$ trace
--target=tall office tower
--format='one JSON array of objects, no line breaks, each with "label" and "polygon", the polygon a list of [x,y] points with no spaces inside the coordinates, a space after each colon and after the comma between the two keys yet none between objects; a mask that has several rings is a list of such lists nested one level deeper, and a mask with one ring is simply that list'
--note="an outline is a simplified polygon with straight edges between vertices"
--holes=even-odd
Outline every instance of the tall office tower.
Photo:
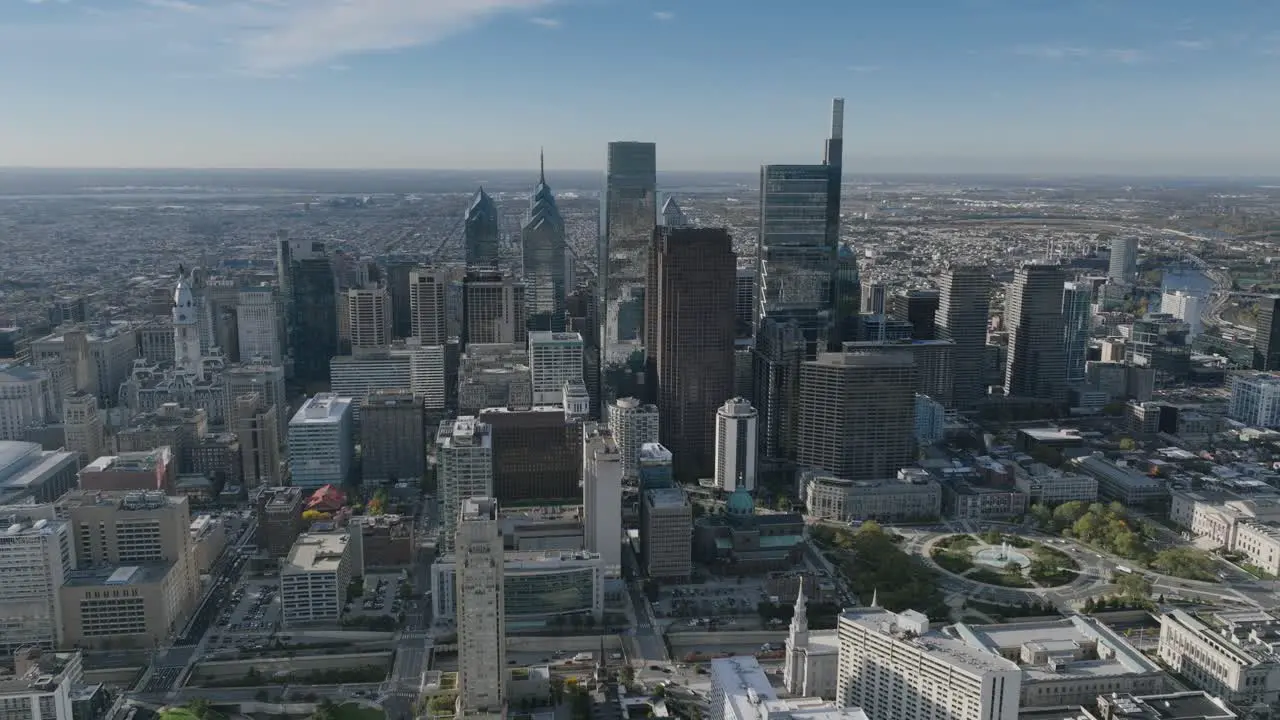
[{"label": "tall office tower", "polygon": [[1183,290],[1162,293],[1161,312],[1169,314],[1185,322],[1189,325],[1191,339],[1200,335],[1203,329],[1203,320],[1204,302],[1203,298]]},{"label": "tall office tower", "polygon": [[477,191],[465,213],[464,222],[465,262],[468,267],[496,268],[499,262],[500,249],[499,213],[495,202],[481,187]]},{"label": "tall office tower", "polygon": [[225,369],[224,375],[227,385],[227,397],[232,398],[251,393],[260,393],[265,407],[275,407],[275,420],[277,424],[277,438],[283,442],[287,437],[287,425],[291,415],[286,392],[283,366],[266,363],[250,362]]},{"label": "tall office tower", "polygon": [[527,216],[521,230],[523,278],[528,288],[528,322],[531,330],[563,330],[566,304],[572,273],[571,257],[567,250],[564,223],[551,190],[546,182],[544,161],[540,171],[539,182],[531,199]]},{"label": "tall office tower", "polygon": [[456,713],[460,718],[479,717],[502,718],[506,716],[504,681],[507,676],[504,593],[504,545],[499,522],[497,501],[493,497],[473,496],[462,500],[457,519],[455,572],[458,646],[458,695]]},{"label": "tall office tower", "polygon": [[1133,322],[1130,341],[1126,346],[1126,363],[1132,367],[1153,369],[1156,387],[1160,388],[1188,383],[1191,373],[1191,349],[1189,324],[1165,313],[1154,313]]},{"label": "tall office tower", "polygon": [[64,398],[63,412],[64,440],[66,449],[80,454],[82,464],[86,464],[107,453],[106,437],[96,397],[87,393],[78,392]]},{"label": "tall office tower", "polygon": [[368,287],[349,289],[346,294],[352,351],[357,354],[363,351],[384,349],[390,345],[392,331],[391,320],[391,299],[386,287],[381,285]]},{"label": "tall office tower", "polygon": [[1254,370],[1280,370],[1280,296],[1269,296],[1259,299],[1257,306],[1256,333],[1254,339]]},{"label": "tall office tower", "polygon": [[462,416],[452,420],[441,421],[436,434],[438,486],[443,505],[442,512],[441,552],[452,551],[458,517],[465,499],[471,497],[492,497],[494,482],[493,444],[490,428],[472,416]]},{"label": "tall office tower", "polygon": [[54,418],[53,393],[49,372],[42,368],[0,364],[0,441],[21,441],[28,431],[42,429]]},{"label": "tall office tower", "polygon": [[608,406],[608,425],[613,434],[621,453],[624,478],[631,480],[638,478],[638,464],[639,450],[643,444],[659,442],[659,411],[656,405],[641,403],[637,398],[620,398]]},{"label": "tall office tower", "polygon": [[75,324],[88,322],[88,304],[86,299],[82,294],[73,296],[62,296],[55,298],[49,309],[49,325],[55,328],[64,324]]},{"label": "tall office tower", "polygon": [[946,270],[940,278],[940,300],[937,318],[937,331],[939,339],[954,341],[953,362],[954,373],[953,394],[955,407],[961,410],[972,410],[986,394],[983,376],[991,285],[990,269],[978,266],[953,266]]},{"label": "tall office tower", "polygon": [[1031,398],[1059,402],[1065,399],[1066,357],[1063,341],[1064,332],[1062,306],[1065,280],[1062,268],[1055,265],[1028,264],[1018,269],[1006,295],[1006,326],[1009,332],[1008,354],[1005,369],[1005,396]]},{"label": "tall office tower", "polygon": [[448,318],[447,301],[448,289],[451,282],[447,269],[436,267],[422,267],[410,271],[408,288],[409,300],[410,334],[418,339],[422,345],[445,345],[448,341]]},{"label": "tall office tower", "polygon": [[[601,367],[602,373],[611,366],[622,365],[641,349],[645,328],[645,290],[648,273],[649,247],[656,223],[656,145],[648,142],[609,142],[598,254],[598,266]],[[616,388],[608,388],[601,402],[610,402],[618,396]]]},{"label": "tall office tower", "polygon": [[27,363],[31,362],[30,339],[25,335],[23,327],[0,327],[0,359],[7,359],[15,363]]},{"label": "tall office tower", "polygon": [[70,529],[65,521],[57,519],[52,505],[0,506],[0,523],[8,529],[0,539],[0,565],[4,568],[5,582],[0,585],[0,636],[0,652],[10,655],[22,646],[33,646],[49,650],[65,647],[61,631],[61,607],[59,590],[69,572],[76,568]]},{"label": "tall office tower", "polygon": [[886,314],[888,291],[888,286],[883,283],[874,282],[861,285],[861,309],[865,312],[879,315]]},{"label": "tall office tower", "polygon": [[289,423],[287,444],[292,485],[307,488],[317,488],[330,484],[339,486],[349,481],[353,463],[354,445],[352,410],[352,399],[329,393],[320,393],[305,401]]},{"label": "tall office tower", "polygon": [[583,371],[584,343],[580,333],[562,332],[531,331],[528,338],[529,350],[529,365],[532,379],[533,393],[532,401],[534,405],[556,405],[562,403],[564,383],[584,383]]},{"label": "tall office tower", "polygon": [[941,301],[939,291],[914,289],[903,293],[897,293],[890,296],[888,311],[893,318],[911,323],[913,329],[912,338],[916,340],[932,340],[937,338],[936,317]]},{"label": "tall office tower", "polygon": [[362,479],[366,486],[401,480],[416,484],[424,477],[426,470],[426,437],[424,431],[424,401],[408,389],[375,390],[366,396],[361,404],[360,433],[361,441]]},{"label": "tall office tower", "polygon": [[411,273],[418,267],[414,262],[402,259],[393,259],[386,262],[385,266],[386,282],[392,305],[392,333],[394,339],[402,339],[413,335],[410,292]]},{"label": "tall office tower", "polygon": [[833,99],[830,136],[826,143],[824,161],[822,165],[765,165],[761,170],[760,223],[757,254],[758,305],[755,319],[757,330],[765,318],[797,320],[805,334],[810,357],[819,350],[839,346],[842,331],[848,319],[839,315],[856,305],[857,300],[840,296],[849,290],[846,284],[840,288],[839,221],[842,166],[843,99]]},{"label": "tall office tower", "polygon": [[585,549],[600,554],[607,572],[615,576],[621,574],[621,553],[622,519],[621,511],[623,470],[621,453],[611,431],[596,423],[585,423],[583,430],[583,464],[582,475],[584,542]]},{"label": "tall office tower", "polygon": [[493,270],[479,271],[468,271],[463,281],[462,347],[472,344],[525,344],[528,336],[526,294],[526,287],[511,274]]},{"label": "tall office tower", "polygon": [[1092,295],[1092,286],[1084,282],[1066,282],[1063,289],[1062,312],[1064,328],[1063,342],[1065,353],[1065,380],[1070,387],[1082,384],[1085,379],[1085,364],[1087,360],[1092,317],[1091,305]]},{"label": "tall office tower", "polygon": [[753,337],[754,329],[753,320],[756,296],[755,258],[738,258],[735,279],[735,334],[738,339],[748,339]]},{"label": "tall office tower", "polygon": [[239,441],[242,465],[241,476],[248,490],[266,486],[276,486],[281,484],[281,463],[279,427],[276,418],[277,408],[267,403],[263,393],[252,392],[235,397],[233,416],[235,420],[233,430]]},{"label": "tall office tower", "polygon": [[679,582],[687,582],[692,570],[692,508],[684,490],[677,486],[641,490],[641,559],[645,573],[649,578]]},{"label": "tall office tower", "polygon": [[931,631],[928,617],[916,610],[894,613],[876,607],[851,609],[840,615],[837,634],[840,643],[836,704],[861,707],[868,717],[916,720],[944,717],[954,720],[999,720],[1018,717],[1023,672],[1016,663],[940,631]]},{"label": "tall office tower", "polygon": [[724,492],[731,493],[740,488],[752,491],[756,489],[758,428],[758,414],[748,401],[739,396],[725,402],[716,413],[716,440],[714,476],[717,487]]},{"label": "tall office tower", "polygon": [[732,251],[732,239],[726,230],[707,228],[661,228],[655,231],[649,263],[645,343],[649,361],[648,374],[656,388],[657,406],[664,421],[660,438],[675,454],[675,473],[684,482],[712,476],[715,467],[714,420],[717,408],[733,395],[734,309],[736,290],[736,261]]},{"label": "tall office tower", "polygon": [[572,501],[580,494],[582,459],[582,418],[575,418],[559,406],[541,405],[517,410],[501,407],[481,409],[478,420],[490,428],[493,453],[493,488],[490,494],[505,504],[550,503]]},{"label": "tall office tower", "polygon": [[329,360],[338,353],[338,340],[337,286],[332,259],[323,242],[280,238],[277,259],[278,271],[281,275],[282,294],[288,307],[286,324],[294,376],[304,382],[328,381]]},{"label": "tall office tower", "polygon": [[891,345],[840,353],[821,353],[817,360],[804,362],[800,368],[797,461],[802,466],[826,471],[846,480],[873,481],[893,479],[898,470],[914,462],[914,414],[917,373],[912,352]]},{"label": "tall office tower", "polygon": [[781,322],[767,317],[761,324],[756,337],[754,351],[754,402],[761,415],[759,448],[761,456],[777,462],[794,459],[795,448],[800,366],[806,355],[807,344],[804,332],[798,322]]},{"label": "tall office tower", "polygon": [[1124,284],[1131,283],[1137,273],[1138,239],[1131,237],[1115,237],[1112,242],[1108,277],[1111,281]]},{"label": "tall office tower", "polygon": [[281,365],[284,356],[282,344],[281,331],[283,323],[279,299],[274,288],[266,284],[240,289],[237,305],[235,309],[237,337],[240,356],[245,362],[257,358],[263,358],[272,365]]},{"label": "tall office tower", "polygon": [[686,227],[690,225],[682,209],[676,201],[674,196],[668,195],[662,205],[660,213],[662,227],[675,228]]}]

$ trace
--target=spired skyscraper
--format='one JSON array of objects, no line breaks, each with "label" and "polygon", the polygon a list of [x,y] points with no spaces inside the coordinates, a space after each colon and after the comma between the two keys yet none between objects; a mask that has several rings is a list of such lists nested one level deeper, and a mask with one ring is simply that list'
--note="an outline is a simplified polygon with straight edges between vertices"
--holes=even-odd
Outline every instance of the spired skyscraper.
[{"label": "spired skyscraper", "polygon": [[497,267],[500,253],[498,208],[494,202],[481,186],[477,191],[466,211],[464,220],[465,262],[468,267]]},{"label": "spired skyscraper", "polygon": [[[601,226],[598,251],[598,276],[601,328],[600,343],[602,366],[623,364],[642,349],[645,320],[645,290],[648,274],[649,247],[657,220],[656,193],[656,145],[650,142],[611,142],[608,146],[605,192],[602,198]],[[615,395],[610,392],[606,403]]]},{"label": "spired skyscraper", "polygon": [[539,182],[532,197],[527,217],[521,232],[523,275],[527,288],[526,306],[529,328],[533,330],[564,331],[567,292],[571,284],[571,265],[566,247],[565,226],[553,194],[546,181],[545,172],[545,159],[541,157]]}]

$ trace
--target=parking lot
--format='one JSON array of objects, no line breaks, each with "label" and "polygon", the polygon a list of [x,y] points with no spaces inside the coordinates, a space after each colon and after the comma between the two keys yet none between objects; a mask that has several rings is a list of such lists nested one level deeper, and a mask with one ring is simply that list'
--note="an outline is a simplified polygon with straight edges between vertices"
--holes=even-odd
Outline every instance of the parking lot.
[{"label": "parking lot", "polygon": [[371,574],[363,578],[363,591],[360,597],[352,599],[348,604],[348,616],[366,615],[371,616],[389,615],[396,618],[405,609],[404,588],[409,581],[400,574]]},{"label": "parking lot", "polygon": [[760,579],[713,579],[707,583],[672,586],[663,589],[653,607],[656,617],[683,620],[691,627],[703,626],[713,619],[720,625],[733,625],[740,622],[734,618],[758,618],[758,604],[772,599],[764,589]]},{"label": "parking lot", "polygon": [[268,636],[280,627],[280,605],[276,583],[269,581],[256,581],[247,583],[236,589],[231,595],[232,605],[219,616],[214,631],[219,639],[210,643],[210,649],[242,645],[242,636]]}]

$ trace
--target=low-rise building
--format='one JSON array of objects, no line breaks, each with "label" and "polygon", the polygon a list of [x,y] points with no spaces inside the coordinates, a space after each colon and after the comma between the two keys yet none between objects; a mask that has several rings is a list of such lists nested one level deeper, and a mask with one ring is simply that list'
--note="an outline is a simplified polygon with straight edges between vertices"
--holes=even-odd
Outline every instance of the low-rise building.
[{"label": "low-rise building", "polygon": [[363,556],[363,567],[368,568],[404,568],[413,564],[416,547],[413,520],[396,514],[375,516],[356,516],[351,519],[350,526],[353,532],[358,528],[361,535],[360,545]]},{"label": "low-rise building", "polygon": [[50,653],[31,646],[18,650],[13,656],[12,673],[7,668],[0,670],[0,706],[6,720],[71,720],[80,718],[73,711],[72,695],[83,682],[83,668],[81,652]]},{"label": "low-rise building", "polygon": [[209,573],[227,545],[228,539],[226,525],[221,519],[210,515],[201,515],[192,521],[190,527],[191,542],[197,570],[203,574]]},{"label": "low-rise building", "polygon": [[97,458],[79,471],[79,487],[85,490],[125,491],[168,491],[172,489],[178,468],[177,460],[169,447],[165,446],[148,451],[128,452]]},{"label": "low-rise building", "polygon": [[1097,454],[1075,459],[1073,463],[1083,472],[1096,478],[1098,482],[1099,495],[1106,500],[1116,501],[1130,507],[1161,506],[1170,498],[1167,486],[1161,481],[1138,472],[1126,466],[1122,466],[1107,460]]},{"label": "low-rise building", "polygon": [[868,715],[858,708],[840,707],[818,697],[803,697],[779,698],[768,676],[755,658],[750,655],[714,659],[709,665],[711,684],[707,700],[709,720],[867,720]]},{"label": "low-rise building", "polygon": [[1033,473],[1016,466],[1014,473],[1014,482],[1017,489],[1026,495],[1029,504],[1041,504],[1050,507],[1073,501],[1094,502],[1098,496],[1098,481],[1094,477],[1079,473],[1064,472],[1040,466],[1043,470]]},{"label": "low-rise building", "polygon": [[92,568],[70,572],[59,590],[65,639],[69,646],[94,649],[152,648],[162,643],[169,634],[179,629],[185,618],[186,591],[178,564],[171,561],[146,565]]},{"label": "low-rise building", "polygon": [[78,453],[65,451],[45,451],[37,443],[0,441],[0,505],[52,502],[76,485],[80,462]]},{"label": "low-rise building", "polygon": [[327,533],[302,533],[279,568],[282,625],[292,628],[322,623],[338,623],[347,598],[348,588],[356,562],[353,557],[354,549],[349,533],[343,532]]},{"label": "low-rise building", "polygon": [[1277,617],[1260,611],[1227,611],[1206,615],[1194,615],[1179,608],[1160,615],[1161,627],[1158,650],[1160,661],[1199,688],[1239,707],[1280,702],[1280,656],[1275,652]]},{"label": "low-rise building", "polygon": [[872,519],[885,522],[897,522],[940,517],[942,510],[942,490],[938,482],[927,474],[899,471],[899,478],[876,481],[854,481],[837,478],[821,472],[807,471],[800,475],[801,493],[810,514],[826,519],[840,521]]}]

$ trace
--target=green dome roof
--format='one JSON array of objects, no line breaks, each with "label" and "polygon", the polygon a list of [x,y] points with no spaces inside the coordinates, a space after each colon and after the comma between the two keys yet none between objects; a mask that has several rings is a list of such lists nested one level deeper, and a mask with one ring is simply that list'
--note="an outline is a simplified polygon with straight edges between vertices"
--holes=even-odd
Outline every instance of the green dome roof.
[{"label": "green dome roof", "polygon": [[732,515],[750,515],[754,513],[754,502],[749,491],[740,487],[730,494],[726,502],[726,513]]}]

